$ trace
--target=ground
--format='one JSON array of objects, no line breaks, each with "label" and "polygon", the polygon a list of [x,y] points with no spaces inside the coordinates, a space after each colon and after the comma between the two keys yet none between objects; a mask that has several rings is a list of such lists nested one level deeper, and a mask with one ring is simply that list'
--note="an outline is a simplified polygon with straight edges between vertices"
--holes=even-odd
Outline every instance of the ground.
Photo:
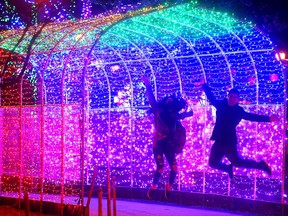
[{"label": "ground", "polygon": [[[240,216],[238,215],[247,216],[253,216],[252,214],[238,213],[233,212],[216,210],[210,209],[190,207],[172,204],[170,203],[160,203],[162,202],[131,200],[119,199],[116,204],[117,216],[157,216],[161,215],[166,216],[176,216],[174,215],[183,216],[189,216],[193,215],[206,216]],[[25,216],[25,210],[18,210],[14,208],[7,206],[0,206],[0,216]],[[90,216],[98,216],[98,199],[93,198],[90,205]],[[103,216],[107,216],[107,201],[103,198]],[[30,216],[40,216],[41,214],[39,213],[32,212]],[[113,215],[113,203],[111,203],[111,215]],[[42,214],[44,216],[53,216],[50,214]]]}]

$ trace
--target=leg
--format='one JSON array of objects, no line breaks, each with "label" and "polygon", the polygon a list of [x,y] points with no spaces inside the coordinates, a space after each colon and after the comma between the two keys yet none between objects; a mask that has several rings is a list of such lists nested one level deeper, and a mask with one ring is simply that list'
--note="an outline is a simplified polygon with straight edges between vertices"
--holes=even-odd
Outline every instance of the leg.
[{"label": "leg", "polygon": [[178,169],[176,159],[176,155],[172,150],[171,148],[166,148],[164,153],[169,165],[170,169],[169,179],[169,183],[165,185],[165,196],[166,200],[169,200],[170,196],[170,193],[171,189],[176,177]]},{"label": "leg", "polygon": [[232,179],[233,177],[233,169],[232,165],[228,165],[221,162],[222,159],[225,154],[225,149],[226,147],[219,141],[215,141],[211,149],[209,160],[209,166],[216,169],[223,171],[228,173],[230,178]]},{"label": "leg", "polygon": [[270,175],[271,175],[271,170],[264,160],[257,162],[255,160],[245,159],[241,158],[238,153],[237,148],[237,144],[232,144],[234,145],[230,145],[226,154],[227,158],[229,159],[233,166],[238,167],[243,167],[253,169],[257,169],[262,170],[266,172]]},{"label": "leg", "polygon": [[174,152],[169,149],[165,150],[165,152],[164,153],[167,160],[170,168],[169,183],[171,186],[174,182],[177,174],[178,169],[176,160],[176,156]]},{"label": "leg", "polygon": [[163,147],[162,140],[158,142],[155,148],[153,148],[153,153],[157,168],[155,172],[154,171],[153,182],[147,194],[147,197],[150,199],[152,199],[157,186],[159,180],[164,169]]},{"label": "leg", "polygon": [[163,173],[164,169],[164,165],[163,150],[162,146],[157,146],[157,147],[153,149],[154,158],[156,163],[157,168],[155,172],[154,173],[153,182],[152,186],[153,184],[156,188],[156,184],[157,185],[162,173]]}]

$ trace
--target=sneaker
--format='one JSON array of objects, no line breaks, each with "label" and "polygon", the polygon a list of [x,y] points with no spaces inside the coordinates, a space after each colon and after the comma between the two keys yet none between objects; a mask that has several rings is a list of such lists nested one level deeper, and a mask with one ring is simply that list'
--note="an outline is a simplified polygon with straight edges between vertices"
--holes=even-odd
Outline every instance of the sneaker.
[{"label": "sneaker", "polygon": [[165,199],[168,201],[170,199],[170,195],[171,185],[167,184],[165,184]]},{"label": "sneaker", "polygon": [[153,199],[155,194],[155,189],[151,187],[150,187],[147,193],[147,198],[149,199]]},{"label": "sneaker", "polygon": [[266,162],[266,161],[263,160],[259,162],[262,170],[266,172],[270,177],[272,173],[271,169]]},{"label": "sneaker", "polygon": [[230,180],[231,179],[233,179],[233,166],[231,163],[228,168],[228,172]]}]

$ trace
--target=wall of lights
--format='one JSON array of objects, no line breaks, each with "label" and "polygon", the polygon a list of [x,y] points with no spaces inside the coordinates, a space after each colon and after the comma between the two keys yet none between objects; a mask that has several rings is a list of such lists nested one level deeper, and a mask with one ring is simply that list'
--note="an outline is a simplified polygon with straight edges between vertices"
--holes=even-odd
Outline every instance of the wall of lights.
[{"label": "wall of lights", "polygon": [[[157,99],[174,93],[183,95],[188,101],[189,105],[194,111],[194,116],[183,121],[187,131],[188,139],[183,154],[178,155],[179,173],[173,189],[188,192],[221,194],[240,198],[282,202],[284,194],[283,187],[284,117],[284,79],[280,62],[275,57],[275,51],[270,40],[250,23],[238,21],[224,13],[210,11],[197,7],[192,2],[169,7],[147,8],[122,14],[116,14],[78,21],[49,24],[45,27],[33,45],[28,67],[21,80],[18,76],[23,64],[31,37],[40,27],[31,27],[9,60],[2,77],[0,120],[0,174],[2,178],[0,196],[22,196],[24,190],[35,194],[36,199],[70,202],[72,197],[81,193],[81,184],[87,185],[91,184],[93,171],[97,166],[98,174],[95,184],[106,185],[107,170],[117,178],[117,186],[141,188],[148,188],[151,183],[155,166],[152,154],[153,116],[147,113],[149,106],[141,76],[149,76]],[[259,160],[266,159],[273,171],[273,176],[269,177],[261,171],[242,169],[235,169],[235,178],[231,182],[226,174],[210,168],[207,163],[212,142],[209,140],[215,120],[215,110],[208,103],[201,88],[193,85],[203,77],[212,88],[217,98],[224,98],[228,89],[235,86],[240,90],[242,103],[246,110],[264,115],[277,114],[282,120],[276,123],[255,123],[244,121],[238,126],[239,150],[243,157]],[[21,36],[21,31],[10,30],[2,33],[0,37],[1,58],[2,69],[15,45]],[[159,185],[160,190],[168,177],[168,166]]]},{"label": "wall of lights", "polygon": [[80,0],[78,6],[76,0],[47,0],[43,1],[27,0],[22,0],[14,1],[4,0],[0,2],[1,15],[0,20],[0,27],[4,29],[14,29],[25,28],[26,25],[37,25],[45,20],[49,20],[57,22],[62,22],[60,21],[75,19],[77,6],[82,8],[82,14],[78,17],[85,18],[90,16],[89,10],[91,7],[90,1],[84,0]]}]

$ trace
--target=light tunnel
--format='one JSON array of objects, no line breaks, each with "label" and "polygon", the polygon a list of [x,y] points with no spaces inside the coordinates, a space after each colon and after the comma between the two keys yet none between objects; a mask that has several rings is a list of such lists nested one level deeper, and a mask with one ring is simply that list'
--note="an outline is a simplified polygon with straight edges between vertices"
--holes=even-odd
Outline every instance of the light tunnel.
[{"label": "light tunnel", "polygon": [[[187,142],[183,153],[176,156],[179,167],[177,179],[173,189],[177,191],[225,195],[240,198],[278,202],[283,202],[283,183],[284,122],[285,109],[284,80],[281,64],[275,57],[275,50],[271,40],[249,22],[240,21],[224,13],[206,10],[191,3],[186,3],[167,7],[147,8],[122,14],[115,14],[84,20],[47,24],[40,33],[41,25],[29,29],[24,35],[22,31],[11,30],[3,32],[0,37],[2,77],[0,119],[1,125],[0,172],[2,180],[1,196],[22,196],[22,191],[28,190],[32,193],[40,194],[39,199],[47,200],[51,199],[51,193],[67,197],[82,194],[80,185],[90,185],[94,168],[98,168],[97,185],[106,185],[107,171],[112,176],[116,176],[117,187],[148,188],[152,181],[155,164],[152,154],[153,126],[153,116],[147,112],[149,105],[140,76],[145,76],[150,79],[156,98],[172,94],[182,95],[187,99],[189,106],[194,112],[194,116],[183,121],[187,131]],[[208,166],[208,159],[212,141],[209,140],[215,120],[215,110],[208,103],[201,88],[195,85],[201,78],[205,79],[218,99],[226,97],[226,91],[235,86],[241,92],[241,102],[245,110],[265,115],[276,114],[282,119],[278,123],[255,123],[243,121],[237,129],[239,141],[239,153],[244,157],[258,160],[265,159],[272,168],[273,175],[269,178],[264,172],[239,168],[235,169],[235,179],[231,182],[227,175]],[[167,166],[160,182],[159,189],[167,181],[169,170]],[[19,75],[29,53],[29,61],[22,77]],[[39,33],[36,38],[29,51],[29,45],[34,36]]]}]

